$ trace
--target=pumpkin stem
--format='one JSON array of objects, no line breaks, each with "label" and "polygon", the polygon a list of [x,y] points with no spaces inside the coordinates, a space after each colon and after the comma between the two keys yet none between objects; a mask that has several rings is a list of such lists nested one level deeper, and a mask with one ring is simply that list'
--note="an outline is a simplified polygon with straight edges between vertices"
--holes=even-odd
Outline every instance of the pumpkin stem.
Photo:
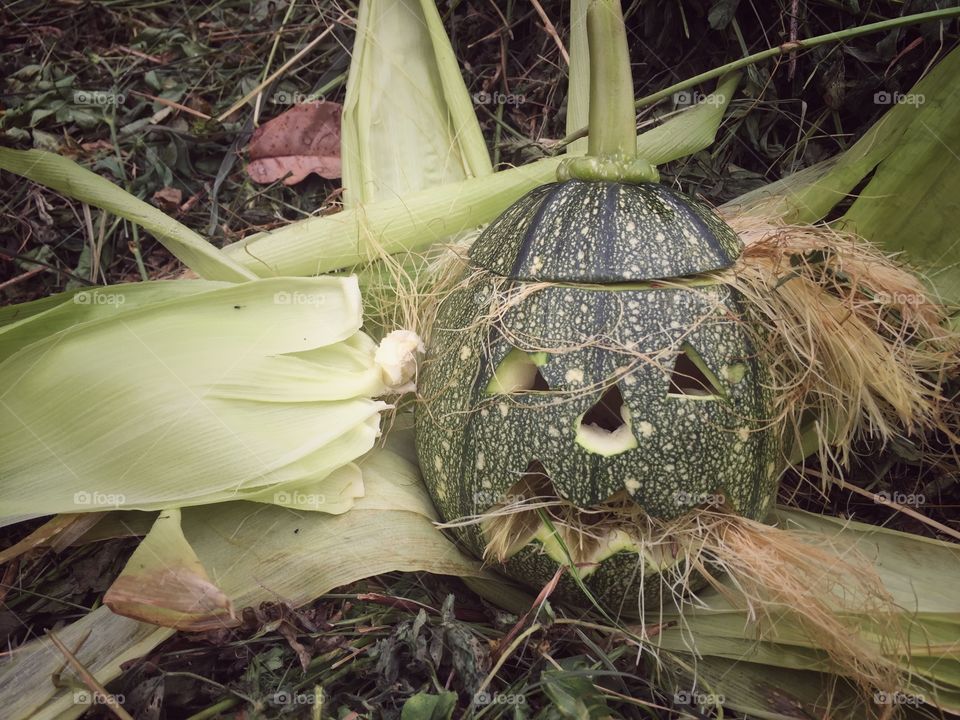
[{"label": "pumpkin stem", "polygon": [[655,182],[660,178],[655,168],[636,154],[636,119],[633,94],[633,85],[626,31],[620,0],[591,0],[586,12],[586,22],[590,68],[588,157],[567,158],[558,170],[558,179],[606,180],[621,182]]}]

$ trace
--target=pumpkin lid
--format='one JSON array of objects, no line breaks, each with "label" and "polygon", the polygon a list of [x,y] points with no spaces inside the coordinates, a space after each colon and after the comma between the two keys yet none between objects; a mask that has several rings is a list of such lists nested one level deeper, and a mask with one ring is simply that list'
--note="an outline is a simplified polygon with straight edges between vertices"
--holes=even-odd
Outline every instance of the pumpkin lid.
[{"label": "pumpkin lid", "polygon": [[562,282],[613,283],[675,278],[732,267],[744,247],[735,232],[701,201],[655,183],[628,184],[624,183],[570,180],[537,187],[512,205],[483,231],[470,250],[471,261],[495,274],[517,280]]}]

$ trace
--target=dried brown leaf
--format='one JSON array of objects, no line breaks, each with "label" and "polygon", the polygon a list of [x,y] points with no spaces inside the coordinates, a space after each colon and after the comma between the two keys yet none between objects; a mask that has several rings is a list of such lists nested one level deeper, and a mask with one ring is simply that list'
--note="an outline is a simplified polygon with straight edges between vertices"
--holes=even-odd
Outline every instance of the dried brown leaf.
[{"label": "dried brown leaf", "polygon": [[169,187],[164,187],[153,194],[152,198],[155,204],[161,208],[167,210],[172,210],[178,208],[182,202],[183,193],[180,189]]},{"label": "dried brown leaf", "polygon": [[326,178],[339,178],[341,173],[340,143],[341,105],[333,102],[319,101],[297,105],[258,128],[254,133],[248,146],[250,162],[247,166],[247,173],[254,182],[265,184],[282,179],[285,185],[297,184],[312,172]]}]

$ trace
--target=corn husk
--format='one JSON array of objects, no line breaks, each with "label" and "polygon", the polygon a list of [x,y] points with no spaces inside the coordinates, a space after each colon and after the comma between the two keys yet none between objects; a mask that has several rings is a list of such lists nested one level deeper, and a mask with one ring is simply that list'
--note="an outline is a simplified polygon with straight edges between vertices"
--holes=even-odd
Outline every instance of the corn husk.
[{"label": "corn husk", "polygon": [[[568,81],[566,103],[566,133],[569,135],[589,125],[589,101],[590,71],[586,27],[586,14],[589,0],[570,0],[570,27]],[[569,144],[566,149],[567,155],[586,155],[588,142],[586,138],[580,138]]]},{"label": "corn husk", "polygon": [[14,173],[57,191],[63,195],[102,209],[139,225],[153,234],[165,247],[188,267],[204,278],[237,282],[254,278],[255,274],[211,244],[195,232],[154,207],[67,158],[39,150],[18,151],[0,147],[0,168]]},{"label": "corn husk", "polygon": [[493,173],[486,145],[458,65],[435,3],[428,0],[365,0],[359,4],[357,26],[343,112],[341,137],[345,207],[388,199],[473,177],[482,177]]},{"label": "corn husk", "polygon": [[868,182],[857,193],[851,206],[834,225],[840,230],[856,233],[887,251],[904,253],[903,259],[922,271],[944,303],[960,305],[960,247],[955,230],[960,224],[960,206],[955,199],[960,192],[960,98],[955,81],[960,68],[960,50],[954,49],[904,96],[904,102],[895,104],[851,148],[832,158],[737,198],[723,206],[726,213],[780,221],[787,224],[813,223],[824,218],[868,177]]},{"label": "corn husk", "polygon": [[[397,432],[386,448],[375,449],[358,461],[366,493],[350,512],[340,515],[305,512],[244,502],[224,503],[213,508],[187,508],[180,514],[163,512],[150,529],[151,515],[126,511],[116,512],[79,542],[139,533],[147,528],[151,530],[105,598],[106,604],[150,622],[121,617],[104,606],[56,633],[102,684],[120,675],[121,662],[144,655],[175,632],[172,627],[155,627],[154,622],[197,631],[222,628],[235,622],[226,609],[229,604],[236,612],[268,601],[298,607],[333,589],[372,575],[392,571],[423,571],[475,578],[498,597],[515,600],[524,596],[508,582],[482,569],[479,562],[465,556],[434,527],[435,512],[420,479],[418,468],[407,458],[413,444],[408,433]],[[75,718],[87,708],[73,704],[73,687],[83,687],[71,669],[63,669],[64,659],[46,636],[14,650],[0,667],[0,701],[8,718]],[[59,671],[62,686],[54,685],[54,674]],[[170,542],[176,547],[168,551],[161,546]]]},{"label": "corn husk", "polygon": [[[899,705],[915,705],[918,699],[948,712],[960,712],[960,606],[955,599],[960,595],[960,550],[952,544],[849,521],[779,507],[772,520],[781,527],[801,530],[832,546],[839,558],[857,558],[875,571],[898,609],[892,620],[906,644],[888,648],[879,644],[884,638],[875,633],[877,618],[868,612],[847,614],[843,621],[861,629],[860,640],[883,650],[899,669],[903,683],[899,690],[878,692],[873,713],[880,714],[887,699],[900,699]],[[746,606],[731,601],[737,590],[732,587],[730,597],[714,589],[700,593],[700,607],[664,608],[657,621],[668,622],[650,641],[657,651],[675,654],[686,669],[687,682],[699,674],[702,661],[706,688],[711,677],[728,707],[765,717],[789,716],[785,709],[798,706],[819,717],[826,708],[838,677],[849,675],[850,667],[838,666],[827,649],[804,632],[795,615],[780,613],[771,605],[768,621],[758,624]],[[725,683],[722,671],[745,662],[750,664],[736,683]],[[792,677],[802,673],[793,687],[778,685],[778,679]],[[839,697],[855,698],[848,686]]]},{"label": "corn husk", "polygon": [[335,513],[345,512],[364,491],[354,461],[374,446],[384,403],[371,399],[387,390],[375,359],[376,345],[359,330],[363,313],[356,278],[277,279],[234,284],[199,281],[162,282],[88,290],[44,311],[0,328],[0,500],[3,523],[44,515],[126,508],[145,510],[244,499]]}]

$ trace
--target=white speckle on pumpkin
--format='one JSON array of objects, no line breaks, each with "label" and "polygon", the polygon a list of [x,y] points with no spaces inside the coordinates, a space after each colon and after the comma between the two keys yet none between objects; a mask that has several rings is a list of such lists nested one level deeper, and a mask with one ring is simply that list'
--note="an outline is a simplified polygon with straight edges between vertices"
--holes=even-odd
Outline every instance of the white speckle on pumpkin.
[{"label": "white speckle on pumpkin", "polygon": [[460,359],[464,361],[470,358],[472,351],[470,347],[466,345],[461,347],[459,355],[460,355]]},{"label": "white speckle on pumpkin", "polygon": [[479,470],[483,470],[485,467],[485,457],[483,452],[478,452],[476,458],[476,468]]},{"label": "white speckle on pumpkin", "polygon": [[584,375],[582,369],[576,368],[572,368],[567,370],[565,374],[565,378],[567,382],[572,383],[582,383],[584,379]]},{"label": "white speckle on pumpkin", "polygon": [[624,481],[624,485],[631,494],[635,494],[640,488],[640,482],[634,478],[629,478]]},{"label": "white speckle on pumpkin", "polygon": [[740,427],[737,431],[737,436],[742,442],[746,442],[749,437],[750,432],[748,427]]},{"label": "white speckle on pumpkin", "polygon": [[498,404],[498,409],[502,417],[507,417],[509,410],[509,406],[505,403],[502,402]]},{"label": "white speckle on pumpkin", "polygon": [[639,432],[643,437],[648,438],[652,436],[655,431],[655,427],[648,421],[640,421],[637,426]]},{"label": "white speckle on pumpkin", "polygon": [[741,363],[730,365],[723,365],[721,368],[721,375],[728,383],[735,384],[741,381],[745,375],[746,371],[746,366]]},{"label": "white speckle on pumpkin", "polygon": [[555,438],[560,437],[560,433],[558,429],[554,426],[549,426],[548,429],[548,435]]}]

